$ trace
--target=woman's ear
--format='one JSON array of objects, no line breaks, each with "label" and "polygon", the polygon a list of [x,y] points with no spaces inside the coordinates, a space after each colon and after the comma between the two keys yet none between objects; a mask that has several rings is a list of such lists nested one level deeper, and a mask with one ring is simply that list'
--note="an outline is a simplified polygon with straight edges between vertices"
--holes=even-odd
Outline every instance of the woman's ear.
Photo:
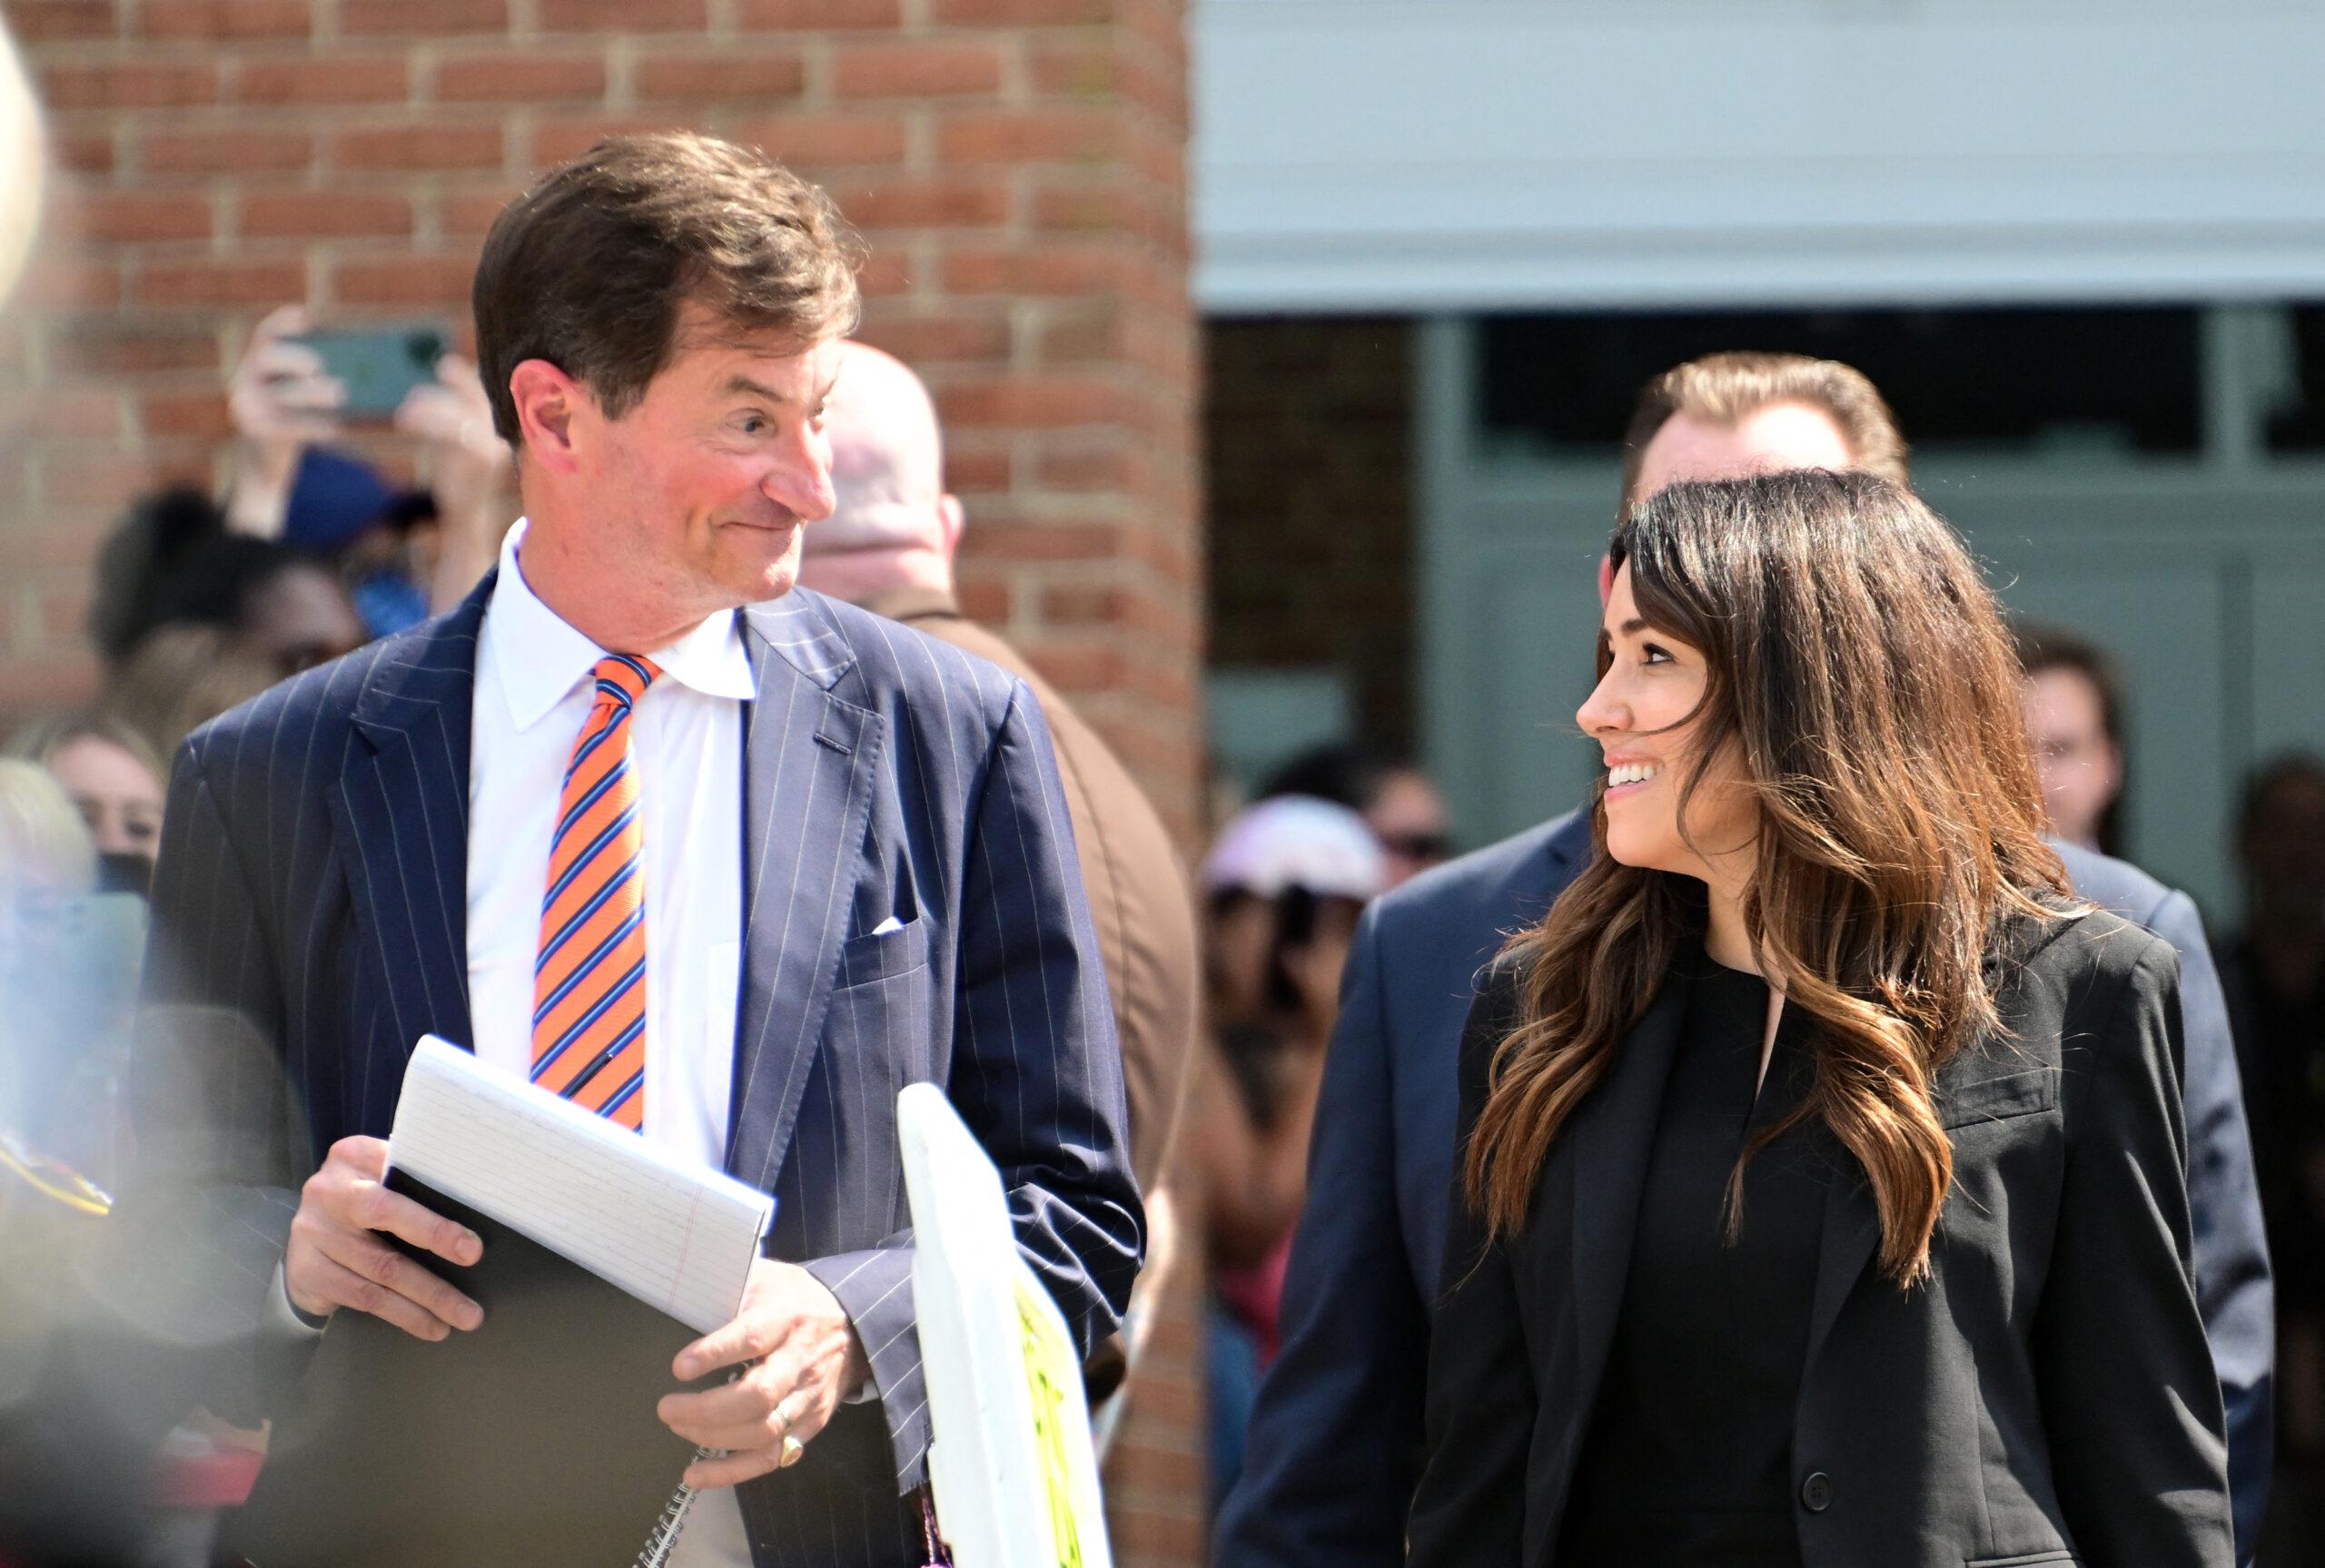
[{"label": "woman's ear", "polygon": [[519,363],[510,373],[510,390],[517,415],[523,451],[533,462],[551,472],[571,474],[578,466],[574,422],[589,399],[586,390],[559,368],[546,360],[529,359]]}]

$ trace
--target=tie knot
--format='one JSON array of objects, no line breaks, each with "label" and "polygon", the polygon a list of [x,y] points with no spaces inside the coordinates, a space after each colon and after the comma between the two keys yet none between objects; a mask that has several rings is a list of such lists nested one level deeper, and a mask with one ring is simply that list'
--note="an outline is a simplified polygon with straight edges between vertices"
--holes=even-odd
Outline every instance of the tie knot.
[{"label": "tie knot", "polygon": [[598,701],[609,701],[622,708],[630,708],[661,671],[650,659],[625,655],[609,655],[599,659],[593,668]]}]

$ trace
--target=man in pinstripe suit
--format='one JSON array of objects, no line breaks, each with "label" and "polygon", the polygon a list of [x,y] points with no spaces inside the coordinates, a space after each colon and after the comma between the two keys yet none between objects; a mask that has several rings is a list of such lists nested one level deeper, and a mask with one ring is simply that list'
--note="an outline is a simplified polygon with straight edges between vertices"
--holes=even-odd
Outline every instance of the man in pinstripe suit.
[{"label": "man in pinstripe suit", "polygon": [[945,646],[794,587],[801,529],[833,508],[821,407],[857,302],[849,241],[823,193],[751,153],[695,135],[615,138],[544,179],[495,222],[475,282],[480,360],[528,505],[493,573],[451,614],[292,681],[193,735],[176,759],[157,883],[148,997],[174,1016],[236,1016],[265,1044],[255,1061],[185,1075],[242,1130],[204,1171],[222,1249],[279,1349],[335,1310],[371,1311],[428,1340],[477,1326],[475,1304],[382,1243],[384,1230],[459,1263],[474,1260],[476,1238],[381,1186],[385,1135],[411,1045],[432,1031],[776,1193],[778,1218],[737,1320],[680,1353],[674,1379],[740,1367],[735,1382],[664,1398],[658,1415],[679,1435],[733,1456],[697,1462],[687,1478],[707,1490],[678,1547],[681,1563],[878,1565],[918,1561],[905,1495],[921,1482],[929,1435],[909,1287],[912,1245],[895,1141],[894,1096],[908,1081],[941,1082],[1002,1170],[1020,1246],[1087,1350],[1117,1323],[1140,1257],[1143,1217],[1125,1153],[1123,1080],[1105,990],[1046,728],[1023,682]]}]

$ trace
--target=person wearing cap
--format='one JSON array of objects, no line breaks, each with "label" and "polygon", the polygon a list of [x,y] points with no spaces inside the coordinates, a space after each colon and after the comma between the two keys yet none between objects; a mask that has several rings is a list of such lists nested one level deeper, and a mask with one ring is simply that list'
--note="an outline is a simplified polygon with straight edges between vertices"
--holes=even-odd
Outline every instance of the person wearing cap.
[{"label": "person wearing cap", "polygon": [[1208,1327],[1212,1495],[1222,1496],[1241,1468],[1242,1435],[1259,1376],[1272,1359],[1291,1235],[1304,1198],[1308,1146],[1344,967],[1365,905],[1390,884],[1388,858],[1363,816],[1345,806],[1316,797],[1284,794],[1261,801],[1227,822],[1200,869],[1206,906],[1205,962],[1212,1041],[1200,1059],[1188,1127],[1207,1205],[1206,1229],[1216,1297]]}]

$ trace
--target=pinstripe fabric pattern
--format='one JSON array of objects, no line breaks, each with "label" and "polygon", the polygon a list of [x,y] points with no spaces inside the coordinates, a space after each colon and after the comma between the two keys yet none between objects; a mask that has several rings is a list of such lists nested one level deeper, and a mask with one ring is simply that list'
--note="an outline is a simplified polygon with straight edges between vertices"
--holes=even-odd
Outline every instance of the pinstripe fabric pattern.
[{"label": "pinstripe fabric pattern", "polygon": [[[917,1540],[899,1494],[924,1477],[929,1426],[909,1289],[912,1242],[895,1150],[895,1092],[912,1080],[940,1082],[1000,1169],[1022,1254],[1051,1289],[1083,1349],[1116,1325],[1138,1263],[1143,1219],[1125,1157],[1121,1065],[1046,728],[1022,683],[959,651],[804,591],[747,614],[745,636],[759,686],[746,724],[743,962],[728,1141],[730,1170],[780,1198],[769,1255],[802,1262],[840,1297],[871,1359],[878,1400],[843,1408],[796,1465],[741,1490],[757,1568],[904,1568]],[[302,1181],[338,1137],[387,1132],[410,1046],[423,1031],[467,1041],[465,889],[470,687],[488,581],[453,613],[292,680],[195,734],[175,760],[156,884],[145,1051],[174,1057],[152,1081],[194,1085],[216,1135],[153,1139],[162,1174],[198,1187],[210,1220],[201,1285],[223,1310],[254,1321]],[[187,1101],[143,1125],[186,1121]]]},{"label": "pinstripe fabric pattern", "polygon": [[567,767],[551,846],[535,974],[531,1081],[635,1131],[642,1126],[646,1102],[647,981],[644,848],[636,774],[630,761],[630,721],[636,703],[660,671],[650,660],[613,654],[599,660],[592,672],[597,693]]}]

